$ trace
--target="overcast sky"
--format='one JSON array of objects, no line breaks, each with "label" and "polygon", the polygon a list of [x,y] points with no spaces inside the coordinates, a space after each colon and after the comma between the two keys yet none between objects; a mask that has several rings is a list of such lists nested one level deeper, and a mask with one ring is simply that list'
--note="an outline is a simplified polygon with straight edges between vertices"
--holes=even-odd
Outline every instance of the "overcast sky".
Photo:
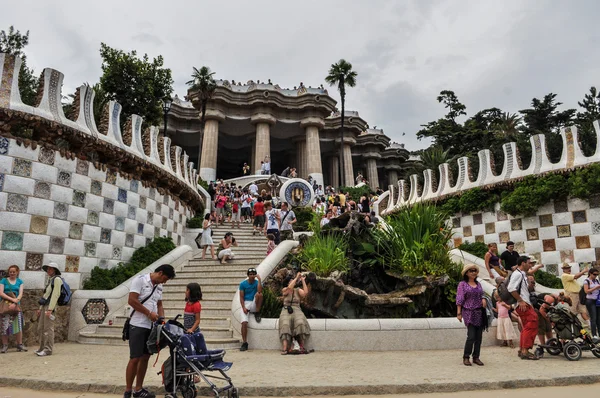
[{"label": "overcast sky", "polygon": [[[347,110],[356,110],[372,127],[376,125],[395,141],[405,143],[409,151],[425,147],[429,144],[414,137],[420,125],[445,115],[444,109],[436,100],[437,93],[445,89],[454,90],[471,115],[480,109],[495,106],[511,113],[527,107],[532,99],[554,91],[566,107],[574,107],[592,85],[600,85],[600,63],[598,18],[600,14],[600,0],[567,1],[551,0],[482,1],[450,0],[386,1],[381,0],[225,1],[105,1],[65,0],[48,2],[19,0],[2,6],[0,29],[6,29],[11,25],[22,31],[30,30],[30,44],[26,50],[30,65],[39,73],[43,67],[52,67],[65,73],[65,91],[71,92],[82,82],[97,83],[100,73],[99,42],[123,49],[164,56],[166,66],[172,69],[176,93],[183,98],[192,67],[206,65],[215,71],[217,78],[240,81],[269,79],[283,87],[298,85],[300,81],[313,86],[322,84],[331,64],[342,58],[352,63],[358,74],[357,86],[347,91]],[[333,87],[329,94],[340,100]]]}]

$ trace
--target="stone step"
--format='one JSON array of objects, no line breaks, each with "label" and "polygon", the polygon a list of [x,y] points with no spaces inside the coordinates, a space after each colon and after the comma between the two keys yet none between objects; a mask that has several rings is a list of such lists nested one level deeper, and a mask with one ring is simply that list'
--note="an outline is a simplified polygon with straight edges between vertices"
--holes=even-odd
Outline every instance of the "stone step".
[{"label": "stone step", "polygon": [[[206,307],[217,307],[230,305],[234,295],[230,294],[228,298],[217,298],[205,296],[201,302],[202,310]],[[163,294],[163,306],[168,307],[174,307],[185,308],[185,302],[180,296],[176,298],[166,298]]]},{"label": "stone step", "polygon": [[[253,262],[257,262],[259,263],[263,261],[266,256],[266,252],[262,255],[258,254],[252,255],[236,255],[234,259],[229,260],[225,263],[228,265],[241,265],[241,263]],[[220,260],[214,260],[209,258],[207,259],[193,259],[189,260],[188,265],[198,265],[202,264],[209,263],[213,265],[217,265],[220,264]]]},{"label": "stone step", "polygon": [[197,282],[202,286],[205,284],[221,284],[226,285],[239,284],[243,279],[244,281],[244,276],[222,276],[216,277],[194,276],[188,275],[190,276],[177,277],[173,282],[170,282],[172,286],[176,283],[183,283],[187,284],[193,282]]},{"label": "stone step", "polygon": [[244,268],[229,270],[231,269],[211,270],[201,269],[195,268],[186,267],[181,271],[177,271],[177,278],[182,277],[186,278],[191,277],[199,277],[201,276],[206,278],[223,277],[241,277],[242,279],[246,277],[247,269],[245,266]]},{"label": "stone step", "polygon": [[[231,325],[229,316],[210,316],[205,314],[201,314],[201,326],[219,327],[230,328]],[[127,317],[123,315],[114,317],[113,322],[113,326],[117,326],[122,328]],[[170,317],[174,319],[174,316]]]},{"label": "stone step", "polygon": [[[128,341],[123,341],[120,334],[118,335],[92,333],[80,332],[78,338],[78,343],[88,344],[111,345],[128,345]],[[234,338],[206,338],[207,349],[214,349],[227,348],[232,349],[239,348],[241,344],[241,340]]]},{"label": "stone step", "polygon": [[[202,312],[202,316],[231,316],[231,304],[227,306],[218,306],[204,307],[203,305]],[[178,315],[183,315],[183,308],[180,306],[174,306],[172,307],[165,307],[164,311],[167,318],[173,318]]]},{"label": "stone step", "polygon": [[[221,285],[203,285],[201,286],[203,294],[209,295],[223,293],[232,293],[236,291],[239,283],[235,284]],[[171,294],[176,295],[179,297],[185,297],[185,293],[187,284],[183,285],[165,285],[163,289],[163,298],[167,294]]]},{"label": "stone step", "polygon": [[241,272],[246,273],[248,267],[241,265],[237,265],[233,263],[229,264],[219,264],[204,262],[204,263],[193,265],[186,265],[182,271],[178,271],[177,275],[188,272],[208,272],[212,271]]},{"label": "stone step", "polygon": [[[208,300],[232,300],[235,294],[236,290],[232,289],[231,291],[223,292],[206,292],[202,288],[203,299],[201,303],[204,305],[204,302]],[[181,302],[184,302],[185,292],[171,292],[167,293],[163,292],[163,301],[178,300]]]},{"label": "stone step", "polygon": [[[205,281],[201,283],[202,289],[206,286],[211,286],[230,287],[228,288],[234,287],[234,289],[238,287],[241,280],[236,281],[233,279],[230,281],[213,282]],[[175,280],[171,281],[163,287],[163,292],[169,291],[170,287],[186,287],[188,283],[193,282],[199,282],[198,278],[194,278],[193,280],[187,281],[183,279],[176,278]]]},{"label": "stone step", "polygon": [[[208,339],[213,338],[219,339],[224,338],[233,338],[233,331],[229,327],[209,326],[203,324],[201,319],[200,327],[204,337]],[[107,325],[103,324],[98,326],[96,333],[98,335],[113,335],[122,336],[122,325]]]}]

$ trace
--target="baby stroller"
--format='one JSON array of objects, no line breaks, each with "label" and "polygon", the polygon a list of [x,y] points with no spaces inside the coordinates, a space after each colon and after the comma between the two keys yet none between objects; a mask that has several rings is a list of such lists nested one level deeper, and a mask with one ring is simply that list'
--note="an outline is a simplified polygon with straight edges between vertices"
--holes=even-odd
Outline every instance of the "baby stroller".
[{"label": "baby stroller", "polygon": [[587,332],[575,314],[573,314],[567,309],[562,308],[550,307],[548,311],[548,316],[552,324],[552,328],[556,334],[557,338],[552,338],[547,341],[545,345],[539,345],[540,348],[544,349],[551,355],[560,355],[562,352],[566,358],[571,361],[578,361],[582,355],[582,351],[590,350],[595,357],[600,358],[600,348],[597,344]]},{"label": "baby stroller", "polygon": [[[161,372],[166,393],[165,398],[195,398],[198,393],[194,380],[195,376],[203,380],[212,391],[215,397],[224,397],[235,398],[239,396],[237,390],[226,373],[231,368],[232,363],[224,362],[225,350],[208,350],[202,333],[185,334],[184,326],[178,321],[179,315],[174,319],[163,323],[157,323],[147,343],[151,353],[155,353],[168,345],[170,352],[170,357],[162,365]],[[209,379],[226,381],[225,387],[218,387]],[[221,375],[203,374],[205,372],[217,372]]]}]

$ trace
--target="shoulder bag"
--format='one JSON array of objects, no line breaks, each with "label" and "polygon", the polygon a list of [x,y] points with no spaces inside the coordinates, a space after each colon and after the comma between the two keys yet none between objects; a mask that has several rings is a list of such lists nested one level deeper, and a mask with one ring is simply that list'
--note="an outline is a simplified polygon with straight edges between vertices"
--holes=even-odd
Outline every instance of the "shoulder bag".
[{"label": "shoulder bag", "polygon": [[[122,332],[122,340],[125,341],[129,340],[129,332],[130,320],[136,311],[135,308],[131,313],[130,315],[125,322]],[[155,285],[152,290],[150,294],[150,295],[143,299],[140,303],[142,305],[152,296],[158,285]]]},{"label": "shoulder bag", "polygon": [[[9,301],[4,299],[3,298],[0,302],[0,315],[13,315],[18,314],[21,310],[18,304]],[[13,298],[17,297],[11,292],[5,294]]]}]

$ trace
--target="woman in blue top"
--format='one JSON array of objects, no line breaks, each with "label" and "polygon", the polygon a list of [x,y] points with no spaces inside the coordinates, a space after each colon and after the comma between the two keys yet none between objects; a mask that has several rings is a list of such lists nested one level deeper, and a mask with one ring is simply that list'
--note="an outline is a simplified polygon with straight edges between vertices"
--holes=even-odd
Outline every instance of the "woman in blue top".
[{"label": "woman in blue top", "polygon": [[[0,332],[2,340],[2,346],[0,353],[6,353],[8,350],[8,339],[10,335],[16,335],[17,351],[27,351],[22,342],[23,319],[23,315],[20,310],[17,314],[11,315],[0,315]],[[16,265],[11,265],[8,269],[8,277],[0,280],[0,298],[16,304],[19,304],[23,294],[23,281],[18,278],[21,269]]]}]

